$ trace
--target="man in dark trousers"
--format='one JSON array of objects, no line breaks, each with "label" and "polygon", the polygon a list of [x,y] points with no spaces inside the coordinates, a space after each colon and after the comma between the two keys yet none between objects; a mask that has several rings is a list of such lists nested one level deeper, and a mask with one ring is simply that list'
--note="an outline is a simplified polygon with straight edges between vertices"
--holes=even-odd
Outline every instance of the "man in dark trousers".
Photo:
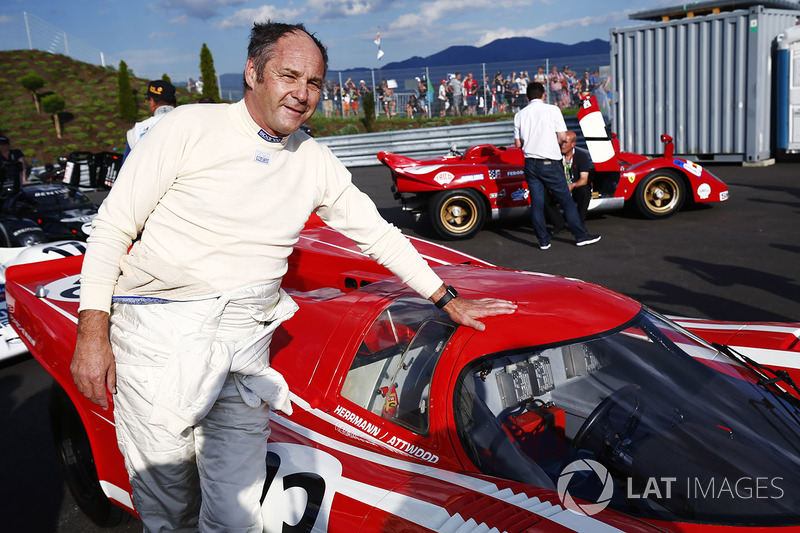
[{"label": "man in dark trousers", "polygon": [[530,193],[533,227],[538,239],[540,249],[546,250],[551,247],[551,235],[547,232],[544,210],[547,189],[551,192],[563,209],[569,228],[576,240],[576,245],[583,246],[595,243],[601,239],[599,235],[589,235],[580,220],[577,209],[569,191],[562,162],[560,143],[566,139],[567,128],[559,108],[544,101],[546,97],[544,85],[537,83],[531,83],[526,90],[530,103],[514,116],[514,124],[515,146],[522,148],[525,156],[524,172]]},{"label": "man in dark trousers", "polygon": [[[569,190],[576,205],[581,223],[585,225],[586,216],[591,198],[591,192],[590,173],[595,169],[587,150],[576,147],[576,133],[567,130],[565,140],[560,143],[560,148],[563,156],[562,160]],[[566,228],[564,217],[551,199],[545,204],[546,218],[553,226],[552,235],[555,235]]]}]

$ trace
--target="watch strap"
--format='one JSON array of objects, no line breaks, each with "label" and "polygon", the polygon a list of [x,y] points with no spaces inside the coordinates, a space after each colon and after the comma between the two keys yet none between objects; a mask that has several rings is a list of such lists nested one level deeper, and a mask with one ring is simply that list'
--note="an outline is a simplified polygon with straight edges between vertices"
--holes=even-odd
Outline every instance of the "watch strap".
[{"label": "watch strap", "polygon": [[437,308],[441,309],[454,298],[458,297],[458,292],[451,286],[447,286],[445,294],[434,304]]}]

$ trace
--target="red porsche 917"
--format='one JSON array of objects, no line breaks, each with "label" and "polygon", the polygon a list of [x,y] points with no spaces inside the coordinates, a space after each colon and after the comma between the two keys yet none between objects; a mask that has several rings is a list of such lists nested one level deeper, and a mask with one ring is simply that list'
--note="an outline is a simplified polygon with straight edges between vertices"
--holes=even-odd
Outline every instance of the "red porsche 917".
[{"label": "red porsche 917", "polygon": [[[681,319],[683,327],[624,296],[583,281],[501,268],[425,241],[413,241],[444,280],[468,298],[499,297],[517,302],[516,314],[488,318],[483,332],[455,325],[445,313],[417,295],[360,252],[353,243],[322,224],[311,224],[303,233],[283,284],[301,309],[276,332],[271,349],[271,365],[285,376],[292,392],[293,415],[273,412],[266,461],[268,476],[263,492],[265,531],[366,532],[595,532],[800,530],[800,404],[794,383],[800,367],[800,324],[743,324]],[[7,294],[11,322],[35,357],[54,379],[51,402],[52,430],[70,488],[82,509],[100,524],[109,525],[134,512],[126,470],[116,443],[113,414],[91,403],[76,390],[68,369],[75,343],[81,256],[8,269]]]},{"label": "red porsche 917", "polygon": [[[470,238],[481,229],[487,220],[497,220],[526,215],[530,209],[529,193],[524,174],[524,156],[521,149],[483,144],[471,147],[463,153],[423,160],[418,160],[384,151],[377,154],[377,158],[391,170],[395,198],[418,219],[426,213],[433,227],[440,236],[446,239]],[[669,134],[660,136],[666,147],[662,157],[654,158],[621,151],[615,135],[607,136],[603,117],[593,96],[589,97],[579,111],[578,119],[595,168],[590,175],[592,194],[588,210],[597,212],[618,209],[631,203],[645,218],[655,219],[667,217],[678,211],[688,201],[699,203],[728,201],[728,187],[701,165],[673,156],[674,144]]]}]

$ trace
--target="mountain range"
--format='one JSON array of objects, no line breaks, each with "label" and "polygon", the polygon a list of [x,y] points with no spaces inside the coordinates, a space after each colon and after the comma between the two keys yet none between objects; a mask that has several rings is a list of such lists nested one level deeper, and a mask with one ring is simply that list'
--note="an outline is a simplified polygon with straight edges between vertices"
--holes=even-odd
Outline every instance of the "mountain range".
[{"label": "mountain range", "polygon": [[426,57],[415,56],[405,60],[386,64],[384,70],[392,69],[430,67],[482,63],[495,63],[511,61],[521,61],[536,60],[544,58],[557,58],[562,59],[579,56],[610,54],[610,42],[598,39],[585,41],[570,45],[559,43],[542,41],[537,39],[525,37],[511,37],[513,38],[498,39],[480,47],[470,46],[451,46],[439,52]]}]

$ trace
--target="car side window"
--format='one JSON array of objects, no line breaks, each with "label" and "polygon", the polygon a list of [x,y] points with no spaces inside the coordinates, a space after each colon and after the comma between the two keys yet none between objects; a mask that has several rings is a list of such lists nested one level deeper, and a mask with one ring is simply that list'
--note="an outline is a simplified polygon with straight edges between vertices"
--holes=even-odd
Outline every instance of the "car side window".
[{"label": "car side window", "polygon": [[438,359],[456,328],[447,316],[426,300],[418,298],[404,298],[395,302],[382,312],[366,333],[346,377],[341,392],[342,396],[373,413],[423,435],[428,431],[430,390],[431,381]]}]

